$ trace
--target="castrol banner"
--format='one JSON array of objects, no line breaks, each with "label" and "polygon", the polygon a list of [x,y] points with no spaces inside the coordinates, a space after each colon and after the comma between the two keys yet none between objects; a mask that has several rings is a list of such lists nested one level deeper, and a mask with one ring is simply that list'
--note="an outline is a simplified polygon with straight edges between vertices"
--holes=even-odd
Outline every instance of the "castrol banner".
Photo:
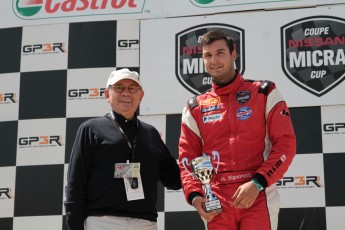
[{"label": "castrol banner", "polygon": [[211,29],[220,29],[232,36],[236,45],[237,57],[235,61],[236,68],[248,79],[273,81],[290,107],[297,107],[344,104],[345,80],[345,32],[344,5],[336,5],[332,6],[278,11],[262,11],[231,14],[220,14],[209,16],[188,17],[171,19],[145,20],[141,22],[141,32],[140,71],[145,91],[145,96],[142,103],[141,114],[149,114],[180,113],[187,102],[191,97],[210,89],[212,79],[205,71],[202,56],[202,51],[199,45],[200,36]]},{"label": "castrol banner", "polygon": [[0,28],[15,27],[29,25],[37,25],[55,23],[77,22],[110,20],[129,19],[169,18],[174,17],[231,12],[254,10],[270,10],[318,6],[332,4],[344,3],[344,0],[230,0],[181,0],[177,1],[167,0],[5,0],[0,1],[1,20],[0,21]]},{"label": "castrol banner", "polygon": [[19,26],[45,24],[74,22],[91,21],[116,20],[123,19],[142,19],[160,17],[162,16],[162,4],[164,3],[159,0],[8,0],[4,1],[0,1],[1,16],[0,24],[0,28],[15,27]]},{"label": "castrol banner", "polygon": [[41,19],[55,17],[82,16],[87,15],[110,14],[137,13],[142,12],[144,5],[144,0],[109,1],[109,5],[107,1],[96,2],[98,1],[72,1],[34,0],[30,1],[26,0],[13,0],[13,6],[14,12],[17,17],[24,19]]}]

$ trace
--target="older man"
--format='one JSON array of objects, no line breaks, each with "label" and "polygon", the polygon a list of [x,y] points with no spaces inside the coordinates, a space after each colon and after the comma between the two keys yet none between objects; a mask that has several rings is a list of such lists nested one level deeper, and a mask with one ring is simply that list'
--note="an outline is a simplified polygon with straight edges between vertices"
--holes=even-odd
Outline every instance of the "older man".
[{"label": "older man", "polygon": [[176,160],[171,154],[162,140],[158,131],[152,126],[141,121],[137,118],[136,113],[144,94],[138,73],[127,69],[122,69],[112,72],[107,82],[105,93],[105,97],[111,108],[110,113],[98,118],[91,119],[81,124],[76,136],[69,164],[65,206],[66,211],[67,223],[69,230],[106,230],[121,229],[152,230],[157,229],[157,212],[156,208],[157,192],[157,184],[159,179],[166,188],[177,190],[181,188],[180,173]]}]

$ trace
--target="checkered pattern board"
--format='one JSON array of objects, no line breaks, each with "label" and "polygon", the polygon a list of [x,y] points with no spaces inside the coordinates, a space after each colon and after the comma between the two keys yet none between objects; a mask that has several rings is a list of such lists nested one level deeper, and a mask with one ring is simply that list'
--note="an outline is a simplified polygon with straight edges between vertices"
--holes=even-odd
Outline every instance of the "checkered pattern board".
[{"label": "checkered pattern board", "polygon": [[[67,168],[71,150],[77,128],[84,121],[90,118],[103,115],[109,111],[109,106],[104,99],[104,87],[109,73],[116,68],[127,67],[140,72],[139,57],[139,21],[112,21],[60,24],[0,29],[0,195],[0,230],[66,230],[63,203]],[[345,211],[345,181],[343,181],[345,156],[345,105],[291,108],[291,114],[297,137],[297,155],[291,167],[282,180],[277,183],[281,196],[282,207],[279,218],[279,230],[307,229],[320,230],[344,230],[343,218]],[[160,230],[191,229],[203,229],[203,224],[195,210],[186,204],[181,191],[167,191],[160,184],[157,205],[159,212],[158,224]],[[147,116],[140,116],[140,119],[156,126],[173,155],[177,158],[178,152],[177,147],[179,135],[180,114],[158,114]]]}]

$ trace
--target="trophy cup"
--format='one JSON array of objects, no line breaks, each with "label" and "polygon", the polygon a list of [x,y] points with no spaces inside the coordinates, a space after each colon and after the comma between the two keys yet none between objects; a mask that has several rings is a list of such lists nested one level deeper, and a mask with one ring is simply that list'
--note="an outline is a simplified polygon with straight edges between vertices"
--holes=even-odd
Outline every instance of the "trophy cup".
[{"label": "trophy cup", "polygon": [[[182,165],[186,170],[192,177],[196,177],[203,185],[203,187],[206,197],[208,200],[208,202],[205,202],[205,211],[208,212],[214,211],[218,212],[222,212],[222,207],[220,201],[211,189],[210,185],[210,181],[213,175],[213,174],[217,173],[218,168],[219,164],[219,154],[216,150],[212,152],[213,158],[214,161],[217,156],[217,161],[218,161],[216,169],[214,169],[211,161],[211,157],[209,156],[204,156],[198,157],[192,160],[188,164],[188,159],[183,157],[182,161]],[[186,166],[186,164],[190,166],[193,172],[193,173],[190,172]]]}]

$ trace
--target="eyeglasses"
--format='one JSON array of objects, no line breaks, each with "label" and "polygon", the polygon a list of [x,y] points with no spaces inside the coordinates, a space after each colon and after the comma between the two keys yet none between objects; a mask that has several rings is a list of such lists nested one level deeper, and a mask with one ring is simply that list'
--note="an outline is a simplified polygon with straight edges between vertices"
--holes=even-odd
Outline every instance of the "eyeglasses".
[{"label": "eyeglasses", "polygon": [[111,88],[115,90],[115,92],[120,93],[125,92],[123,91],[127,88],[128,90],[131,94],[135,94],[140,88],[141,90],[141,87],[133,85],[127,86],[129,87],[126,87],[122,85],[115,85],[113,86],[109,86],[109,88]]}]

